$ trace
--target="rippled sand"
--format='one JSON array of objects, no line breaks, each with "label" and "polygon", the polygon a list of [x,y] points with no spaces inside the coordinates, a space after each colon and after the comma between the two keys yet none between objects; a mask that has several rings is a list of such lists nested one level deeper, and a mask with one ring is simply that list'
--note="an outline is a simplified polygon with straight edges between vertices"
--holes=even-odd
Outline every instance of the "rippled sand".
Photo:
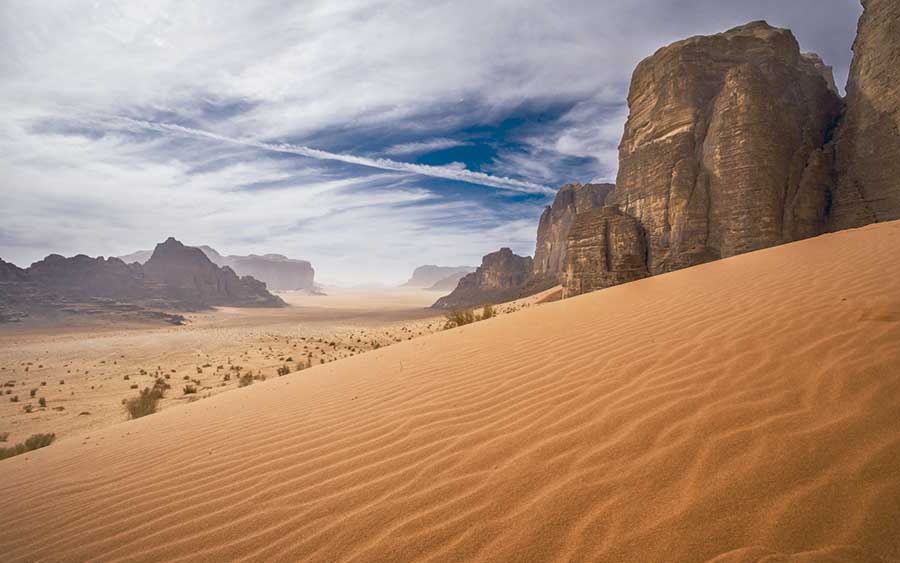
[{"label": "rippled sand", "polygon": [[1,462],[0,553],[5,560],[86,560],[484,561],[891,561],[900,556],[900,221],[839,233],[665,275],[398,344],[185,405]]}]

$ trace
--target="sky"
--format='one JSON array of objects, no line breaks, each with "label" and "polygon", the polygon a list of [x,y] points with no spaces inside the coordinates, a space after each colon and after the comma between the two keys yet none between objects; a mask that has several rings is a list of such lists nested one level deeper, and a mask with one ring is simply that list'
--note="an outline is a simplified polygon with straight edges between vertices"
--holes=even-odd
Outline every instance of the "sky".
[{"label": "sky", "polygon": [[312,261],[320,282],[346,284],[401,284],[418,264],[478,265],[482,256],[505,245],[522,255],[532,255],[539,215],[563,183],[616,180],[618,147],[627,115],[626,98],[633,67],[660,47],[691,35],[716,33],[758,19],[793,30],[805,52],[817,52],[834,68],[838,85],[845,85],[860,6],[858,0],[598,0],[565,2],[516,0],[396,1],[322,0],[278,1],[133,1],[1,0],[0,17],[0,257],[24,267],[50,253],[113,256],[149,248],[171,236],[191,245],[209,244],[223,254],[276,253]]}]

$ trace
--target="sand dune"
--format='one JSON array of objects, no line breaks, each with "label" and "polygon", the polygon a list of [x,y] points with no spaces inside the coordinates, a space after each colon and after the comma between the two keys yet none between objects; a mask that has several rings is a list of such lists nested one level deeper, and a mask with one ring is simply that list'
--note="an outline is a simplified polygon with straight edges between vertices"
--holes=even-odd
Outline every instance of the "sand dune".
[{"label": "sand dune", "polygon": [[3,491],[0,551],[4,560],[176,560],[393,561],[892,561],[900,555],[900,221],[834,234],[649,279],[406,342],[200,401],[0,462]]}]

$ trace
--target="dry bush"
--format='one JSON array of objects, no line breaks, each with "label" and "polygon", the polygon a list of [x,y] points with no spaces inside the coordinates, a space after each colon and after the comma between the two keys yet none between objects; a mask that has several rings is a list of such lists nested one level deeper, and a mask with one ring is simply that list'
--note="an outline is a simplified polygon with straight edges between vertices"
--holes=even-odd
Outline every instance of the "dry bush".
[{"label": "dry bush", "polygon": [[190,385],[185,385],[183,388],[183,393],[184,395],[195,394],[197,393],[197,388],[195,385],[189,384]]},{"label": "dry bush", "polygon": [[466,325],[475,322],[476,320],[474,312],[470,309],[462,310],[458,309],[449,312],[445,314],[446,321],[445,326],[447,329]]},{"label": "dry bush", "polygon": [[35,434],[31,436],[23,443],[19,443],[14,446],[7,448],[0,448],[0,459],[4,459],[18,455],[50,445],[55,439],[55,434],[51,433],[47,434]]},{"label": "dry bush", "polygon": [[125,401],[125,408],[131,420],[155,413],[157,410],[159,400],[163,397],[163,390],[157,387],[151,388],[148,387],[142,390],[138,396]]}]

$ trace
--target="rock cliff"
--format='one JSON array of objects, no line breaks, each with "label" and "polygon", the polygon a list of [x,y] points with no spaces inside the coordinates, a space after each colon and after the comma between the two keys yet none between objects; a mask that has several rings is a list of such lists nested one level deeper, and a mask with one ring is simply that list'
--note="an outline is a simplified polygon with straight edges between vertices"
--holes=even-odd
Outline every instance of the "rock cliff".
[{"label": "rock cliff", "polygon": [[557,193],[552,205],[545,208],[539,222],[534,260],[534,276],[538,279],[548,279],[558,283],[563,279],[566,254],[566,240],[576,215],[603,206],[609,194],[616,187],[611,184],[583,184],[575,183],[563,186]]},{"label": "rock cliff", "polygon": [[616,188],[607,201],[638,220],[648,235],[648,272],[656,274],[819,234],[825,229],[825,214],[832,164],[826,144],[842,105],[826,67],[817,56],[803,56],[791,31],[774,28],[763,22],[755,22],[717,35],[692,38],[667,46],[639,64],[633,76],[628,101],[630,113],[620,147],[620,167]]},{"label": "rock cliff", "polygon": [[606,207],[581,213],[576,216],[567,239],[563,297],[569,297],[637,280],[648,276],[647,261],[647,249],[642,228],[634,218],[613,207]]},{"label": "rock cliff", "polygon": [[835,144],[837,185],[831,205],[828,229],[835,230],[860,226],[873,222],[900,219],[900,86],[900,3],[896,0],[863,0],[864,12],[860,20],[847,90],[846,109],[835,137]]},{"label": "rock cliff", "polygon": [[508,247],[484,256],[480,267],[474,272],[462,278],[453,292],[437,301],[432,307],[442,309],[477,307],[488,303],[493,304],[513,300],[522,296],[525,287],[533,273],[533,258],[515,255]]},{"label": "rock cliff", "polygon": [[151,257],[142,267],[147,279],[163,284],[172,290],[182,299],[188,302],[206,306],[226,305],[233,306],[284,306],[284,302],[267,291],[266,284],[249,276],[239,277],[229,266],[221,267],[212,262],[200,249],[186,246],[171,237],[164,242],[157,245]]}]

